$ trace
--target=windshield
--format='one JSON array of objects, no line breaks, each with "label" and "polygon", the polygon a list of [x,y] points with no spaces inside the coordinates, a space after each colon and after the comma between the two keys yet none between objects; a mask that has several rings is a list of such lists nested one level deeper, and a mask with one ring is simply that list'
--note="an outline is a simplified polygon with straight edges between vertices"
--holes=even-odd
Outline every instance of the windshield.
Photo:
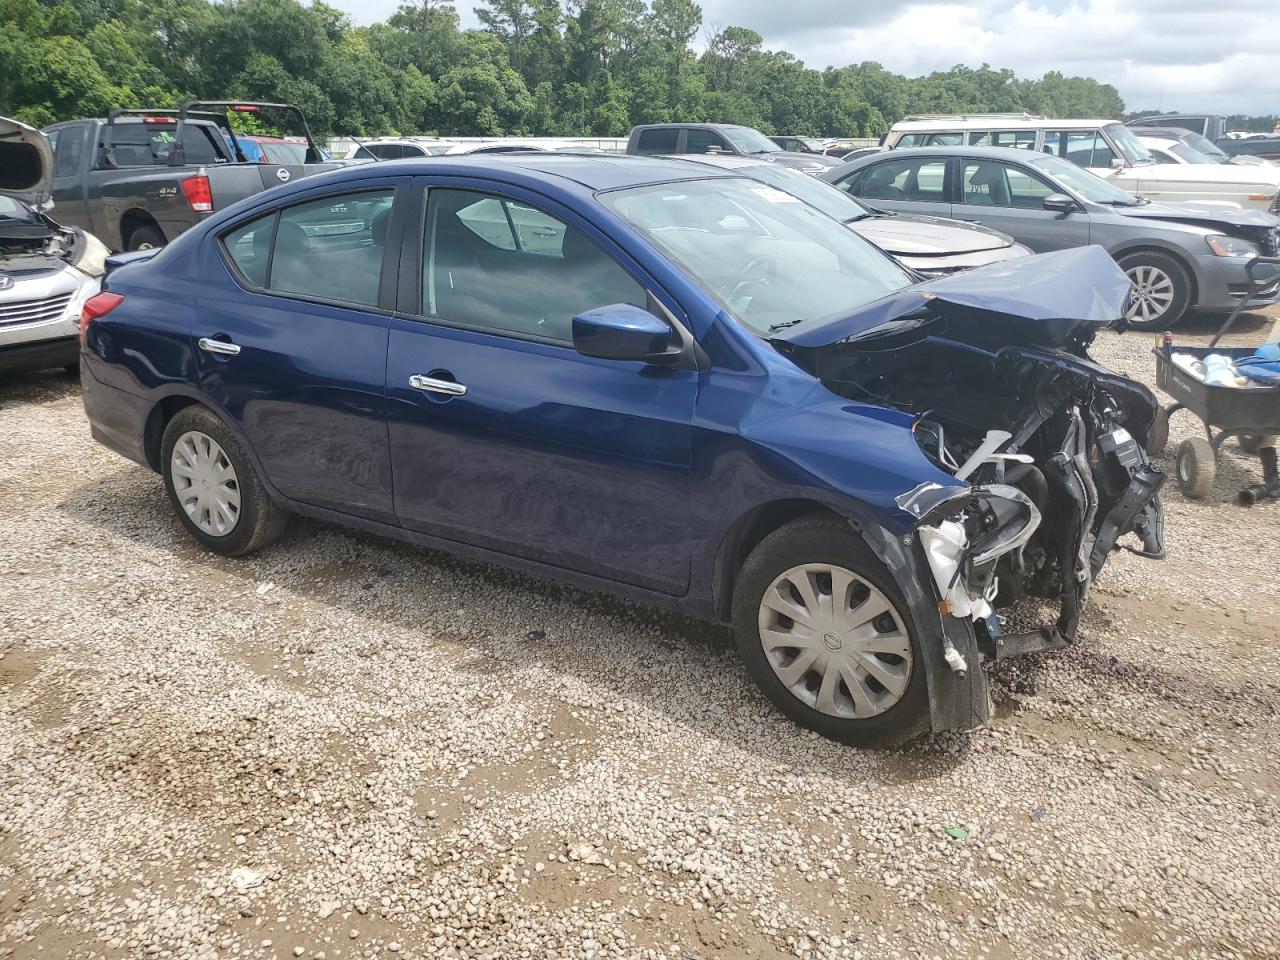
[{"label": "windshield", "polygon": [[1230,157],[1212,142],[1200,134],[1193,131],[1188,131],[1180,137],[1185,144],[1217,163],[1229,163]]},{"label": "windshield", "polygon": [[1130,129],[1117,123],[1108,125],[1104,129],[1126,160],[1131,163],[1153,162],[1151,155]]},{"label": "windshield", "polygon": [[1168,150],[1177,157],[1191,164],[1215,164],[1216,161],[1184,143],[1179,141],[1168,145]]},{"label": "windshield", "polygon": [[844,316],[912,283],[911,277],[880,250],[816,208],[773,187],[752,180],[723,178],[642,186],[601,194],[601,202],[630,224],[738,319],[760,334],[807,322]]},{"label": "windshield", "polygon": [[1135,205],[1139,202],[1137,198],[1108,181],[1069,161],[1056,157],[1045,155],[1032,160],[1032,164],[1086,200],[1100,204],[1115,205]]},{"label": "windshield", "polygon": [[770,162],[761,162],[745,168],[748,176],[791,194],[836,220],[846,222],[873,215],[872,211],[845,191],[813,176]]},{"label": "windshield", "polygon": [[721,133],[740,151],[747,154],[753,154],[779,152],[783,149],[754,128],[738,126],[728,126],[719,129]]}]

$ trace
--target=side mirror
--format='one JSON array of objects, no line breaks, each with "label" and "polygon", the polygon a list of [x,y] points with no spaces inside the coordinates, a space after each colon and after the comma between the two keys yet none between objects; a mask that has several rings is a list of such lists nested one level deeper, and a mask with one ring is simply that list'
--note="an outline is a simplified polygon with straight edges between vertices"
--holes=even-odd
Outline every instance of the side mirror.
[{"label": "side mirror", "polygon": [[1044,209],[1062,213],[1070,213],[1078,209],[1078,205],[1075,200],[1064,194],[1055,193],[1044,197],[1042,202]]},{"label": "side mirror", "polygon": [[1114,157],[1110,162],[1110,168],[1113,170],[1121,170],[1125,168],[1126,164],[1122,158]]},{"label": "side mirror", "polygon": [[574,317],[572,321],[573,343],[577,352],[585,356],[605,359],[639,361],[658,364],[670,362],[680,355],[680,347],[669,324],[646,310],[631,304],[617,303],[592,309]]}]

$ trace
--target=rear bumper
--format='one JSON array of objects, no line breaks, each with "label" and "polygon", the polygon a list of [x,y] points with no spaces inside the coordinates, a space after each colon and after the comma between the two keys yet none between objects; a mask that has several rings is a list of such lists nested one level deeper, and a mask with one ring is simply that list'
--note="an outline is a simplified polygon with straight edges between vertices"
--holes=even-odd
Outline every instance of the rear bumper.
[{"label": "rear bumper", "polygon": [[94,376],[90,365],[82,365],[81,388],[82,398],[92,437],[99,442],[132,461],[150,467],[144,445],[145,427],[152,408],[151,401],[104,384]]},{"label": "rear bumper", "polygon": [[[1225,312],[1234,309],[1248,294],[1251,288],[1251,282],[1245,270],[1248,258],[1218,257],[1209,255],[1198,257],[1196,262],[1198,287],[1197,308],[1207,311]],[[1280,279],[1265,285],[1246,302],[1249,307],[1262,308],[1280,301]]]},{"label": "rear bumper", "polygon": [[79,348],[77,336],[64,337],[14,344],[0,345],[0,373],[28,372],[66,366],[77,361]]}]

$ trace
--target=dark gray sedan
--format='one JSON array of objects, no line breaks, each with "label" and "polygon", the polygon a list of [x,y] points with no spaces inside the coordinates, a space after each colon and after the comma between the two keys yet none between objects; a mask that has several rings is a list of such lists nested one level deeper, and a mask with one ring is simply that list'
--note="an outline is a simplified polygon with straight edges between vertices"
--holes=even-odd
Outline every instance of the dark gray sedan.
[{"label": "dark gray sedan", "polygon": [[[1038,253],[1094,243],[1105,247],[1134,282],[1128,320],[1135,329],[1170,329],[1190,309],[1226,312],[1248,296],[1251,286],[1244,266],[1258,255],[1275,256],[1280,245],[1280,218],[1264,212],[1208,203],[1155,204],[1135,196],[1065,160],[1024,150],[957,146],[897,150],[854,160],[819,176],[878,207],[906,213],[946,217],[984,225],[1008,234]],[[1256,290],[1248,306],[1262,307],[1280,300],[1280,278]]]}]

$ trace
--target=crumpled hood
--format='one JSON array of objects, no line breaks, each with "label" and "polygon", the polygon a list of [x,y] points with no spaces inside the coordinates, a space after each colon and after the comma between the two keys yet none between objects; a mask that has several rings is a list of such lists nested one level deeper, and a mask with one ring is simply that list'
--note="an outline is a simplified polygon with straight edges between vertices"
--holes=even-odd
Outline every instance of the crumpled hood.
[{"label": "crumpled hood", "polygon": [[43,132],[17,120],[0,117],[0,194],[11,196],[39,210],[50,194],[54,159],[53,150],[48,138]]},{"label": "crumpled hood", "polygon": [[881,325],[924,312],[947,319],[949,336],[978,343],[1056,347],[1080,327],[1103,327],[1123,316],[1131,282],[1103,247],[1094,245],[1008,260],[911,286],[867,305],[853,314],[817,323],[807,323],[775,333],[771,339],[802,348],[820,347],[855,338]]},{"label": "crumpled hood", "polygon": [[980,225],[917,215],[897,214],[890,216],[877,216],[853,221],[849,225],[856,232],[889,253],[900,256],[952,255],[1006,248],[1013,244],[1013,238]]},{"label": "crumpled hood", "polygon": [[1280,217],[1255,209],[1235,209],[1209,204],[1166,202],[1153,203],[1130,207],[1110,207],[1112,213],[1129,218],[1167,220],[1228,229],[1237,228],[1256,228],[1267,229],[1280,227]]}]

